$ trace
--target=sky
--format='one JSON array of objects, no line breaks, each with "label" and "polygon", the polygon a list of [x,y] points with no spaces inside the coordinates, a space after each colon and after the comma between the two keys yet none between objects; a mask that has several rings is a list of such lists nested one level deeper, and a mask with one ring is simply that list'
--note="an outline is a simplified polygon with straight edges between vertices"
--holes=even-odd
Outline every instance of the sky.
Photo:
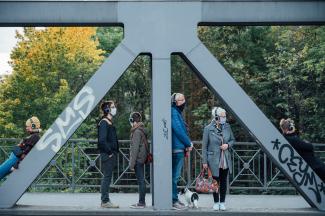
[{"label": "sky", "polygon": [[10,59],[10,55],[11,51],[16,44],[17,40],[15,37],[15,32],[17,29],[20,33],[22,30],[22,28],[14,27],[0,27],[0,75],[6,74],[10,74],[12,70],[12,69],[8,63],[8,62]]}]

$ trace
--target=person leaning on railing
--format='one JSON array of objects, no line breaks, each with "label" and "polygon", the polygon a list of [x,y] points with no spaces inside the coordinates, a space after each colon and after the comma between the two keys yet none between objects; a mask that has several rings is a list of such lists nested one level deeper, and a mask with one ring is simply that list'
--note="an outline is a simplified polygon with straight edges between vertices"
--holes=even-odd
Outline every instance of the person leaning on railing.
[{"label": "person leaning on railing", "polygon": [[299,154],[308,164],[322,180],[324,183],[325,181],[325,165],[319,158],[315,157],[314,152],[314,148],[312,144],[305,141],[300,138],[296,132],[296,131],[293,119],[287,118],[289,119],[281,119],[280,122],[280,127],[283,133],[283,134],[286,139]]},{"label": "person leaning on railing", "polygon": [[29,136],[23,139],[18,145],[14,147],[8,159],[0,165],[0,180],[2,179],[12,171],[16,169],[18,169],[19,164],[26,156],[40,139],[39,133],[42,132],[40,128],[41,124],[38,118],[34,116],[32,117],[26,121],[26,131],[29,135]]}]

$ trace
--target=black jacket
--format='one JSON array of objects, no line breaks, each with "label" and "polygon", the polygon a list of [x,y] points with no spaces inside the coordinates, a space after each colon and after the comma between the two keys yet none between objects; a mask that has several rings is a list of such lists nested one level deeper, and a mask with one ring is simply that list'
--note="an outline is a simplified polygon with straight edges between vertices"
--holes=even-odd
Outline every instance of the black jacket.
[{"label": "black jacket", "polygon": [[292,146],[300,155],[309,165],[312,169],[316,169],[322,166],[323,166],[323,164],[321,160],[315,157],[314,152],[314,148],[312,144],[307,142],[306,142],[300,138],[297,134],[293,133],[294,134],[286,134],[284,135],[287,140]]},{"label": "black jacket", "polygon": [[22,151],[22,155],[19,158],[19,159],[14,166],[15,169],[18,169],[19,165],[19,164],[31,150],[38,141],[39,141],[40,137],[39,133],[33,133],[29,136],[23,139],[19,145],[18,145]]},{"label": "black jacket", "polygon": [[110,155],[113,153],[117,154],[119,150],[119,147],[117,135],[115,126],[108,124],[108,122],[104,120],[102,120],[99,122],[98,129],[98,148],[101,154],[102,153],[106,153]]}]

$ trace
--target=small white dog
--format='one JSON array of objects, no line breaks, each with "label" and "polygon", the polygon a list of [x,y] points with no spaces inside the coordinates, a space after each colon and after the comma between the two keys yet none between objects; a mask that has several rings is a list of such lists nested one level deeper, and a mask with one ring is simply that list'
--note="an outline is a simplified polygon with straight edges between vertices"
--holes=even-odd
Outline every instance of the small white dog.
[{"label": "small white dog", "polygon": [[185,195],[184,196],[186,202],[186,206],[189,207],[194,208],[198,208],[198,203],[199,197],[197,193],[195,192],[190,191],[187,187],[185,188],[183,188],[180,192],[181,195]]}]

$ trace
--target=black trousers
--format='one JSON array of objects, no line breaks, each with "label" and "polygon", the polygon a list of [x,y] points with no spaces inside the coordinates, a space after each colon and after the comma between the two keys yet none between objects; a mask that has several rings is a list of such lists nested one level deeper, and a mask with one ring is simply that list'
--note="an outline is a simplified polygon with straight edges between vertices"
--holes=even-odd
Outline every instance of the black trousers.
[{"label": "black trousers", "polygon": [[219,202],[219,194],[220,196],[220,202],[225,202],[227,187],[227,178],[229,170],[230,169],[219,169],[219,177],[213,176],[213,178],[217,180],[219,184],[219,191],[218,193],[214,192],[213,194],[214,202],[217,203]]},{"label": "black trousers", "polygon": [[111,181],[112,177],[112,173],[114,169],[116,162],[117,158],[115,154],[110,158],[109,158],[108,154],[104,153],[102,153],[100,154],[101,160],[101,170],[103,174],[103,177],[101,183],[101,199],[103,203],[109,202],[110,201],[109,194]]}]

